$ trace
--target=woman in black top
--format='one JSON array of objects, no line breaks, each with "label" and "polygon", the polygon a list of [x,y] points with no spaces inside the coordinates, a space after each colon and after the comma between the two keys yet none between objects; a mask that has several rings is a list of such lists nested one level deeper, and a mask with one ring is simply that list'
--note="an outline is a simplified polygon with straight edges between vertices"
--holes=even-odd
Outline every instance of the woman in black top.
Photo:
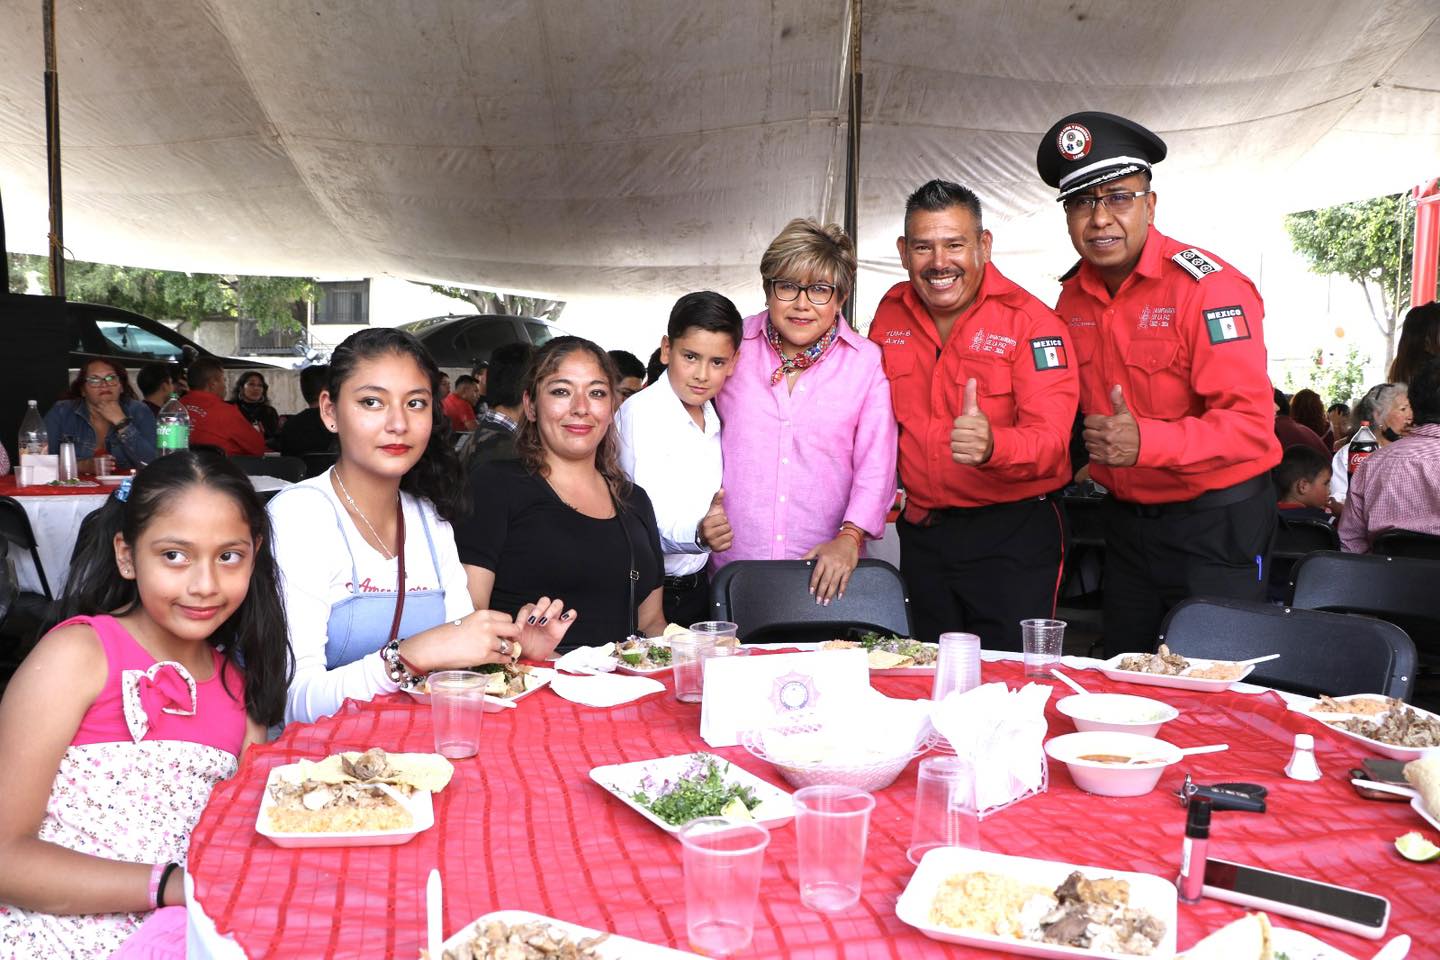
[{"label": "woman in black top", "polygon": [[[618,403],[618,376],[609,357],[596,344],[578,337],[559,337],[538,350],[525,377],[522,418],[516,437],[518,460],[481,463],[471,472],[472,515],[456,527],[456,540],[473,601],[481,607],[513,614],[539,594],[566,597],[573,606],[563,616],[577,619],[565,637],[565,647],[619,642],[632,632],[659,636],[665,625],[661,606],[663,561],[653,508],[644,490],[629,483],[620,467],[612,419]],[[546,652],[527,648],[526,657],[544,657]]]},{"label": "woman in black top", "polygon": [[231,402],[240,410],[241,414],[261,431],[268,447],[273,445],[279,431],[279,419],[276,410],[268,403],[268,385],[263,375],[257,371],[248,371],[237,380]]}]

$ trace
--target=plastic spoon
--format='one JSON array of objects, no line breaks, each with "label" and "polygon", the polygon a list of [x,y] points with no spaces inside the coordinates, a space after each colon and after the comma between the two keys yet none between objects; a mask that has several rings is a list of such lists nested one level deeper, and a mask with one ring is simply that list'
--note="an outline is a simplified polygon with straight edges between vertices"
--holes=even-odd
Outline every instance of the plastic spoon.
[{"label": "plastic spoon", "polygon": [[1400,796],[1413,798],[1420,796],[1419,791],[1410,787],[1358,778],[1354,778],[1350,782],[1354,785],[1384,793],[1388,793]]},{"label": "plastic spoon", "polygon": [[492,695],[486,694],[484,698],[486,703],[499,706],[506,709],[516,709],[518,704],[508,699],[497,697]]},{"label": "plastic spoon", "polygon": [[1087,695],[1091,693],[1067,675],[1058,669],[1051,669],[1051,674],[1060,680],[1077,693],[1083,695]]},{"label": "plastic spoon", "polygon": [[1242,666],[1248,666],[1279,659],[1282,655],[1278,653],[1237,661],[1236,664]]},{"label": "plastic spoon", "polygon": [[1411,945],[1411,936],[1403,934],[1395,937],[1384,945],[1370,960],[1402,960],[1408,955]]},{"label": "plastic spoon", "polygon": [[[1225,751],[1229,749],[1229,745],[1224,743],[1179,749],[1180,756],[1187,756]],[[1165,762],[1162,757],[1150,756],[1146,757],[1131,757],[1122,765],[1140,765],[1161,763]]]}]

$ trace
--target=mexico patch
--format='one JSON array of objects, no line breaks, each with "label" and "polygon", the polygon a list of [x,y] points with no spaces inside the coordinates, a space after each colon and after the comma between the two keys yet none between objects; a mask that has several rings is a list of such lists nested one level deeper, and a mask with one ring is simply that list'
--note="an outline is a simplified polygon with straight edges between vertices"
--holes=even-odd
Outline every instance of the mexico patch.
[{"label": "mexico patch", "polygon": [[1029,341],[1036,370],[1041,371],[1051,369],[1063,369],[1068,367],[1067,358],[1063,339],[1058,338],[1039,338]]},{"label": "mexico patch", "polygon": [[1212,345],[1239,340],[1249,339],[1251,334],[1241,306],[1235,305],[1206,310],[1203,315],[1206,323],[1210,341]]}]

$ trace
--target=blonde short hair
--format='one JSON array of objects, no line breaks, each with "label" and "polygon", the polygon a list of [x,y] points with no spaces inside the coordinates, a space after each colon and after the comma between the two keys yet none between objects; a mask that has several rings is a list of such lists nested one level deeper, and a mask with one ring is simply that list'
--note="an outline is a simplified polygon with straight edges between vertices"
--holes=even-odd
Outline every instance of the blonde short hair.
[{"label": "blonde short hair", "polygon": [[814,219],[798,218],[789,222],[768,246],[759,264],[763,282],[779,279],[803,280],[808,278],[810,282],[829,282],[835,285],[840,303],[844,304],[853,290],[857,264],[853,242],[838,224],[821,224]]}]

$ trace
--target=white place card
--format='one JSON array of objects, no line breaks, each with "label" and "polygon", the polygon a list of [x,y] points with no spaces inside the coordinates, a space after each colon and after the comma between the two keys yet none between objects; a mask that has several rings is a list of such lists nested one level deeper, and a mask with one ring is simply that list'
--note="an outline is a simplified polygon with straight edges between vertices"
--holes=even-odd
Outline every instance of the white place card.
[{"label": "white place card", "polygon": [[55,454],[46,455],[22,454],[17,472],[18,485],[23,486],[43,485],[58,480],[59,470],[59,457]]},{"label": "white place card", "polygon": [[791,711],[841,709],[860,702],[870,691],[867,651],[859,648],[769,655],[713,657],[706,659],[700,736],[713,747],[737,746],[742,731],[768,726]]}]

